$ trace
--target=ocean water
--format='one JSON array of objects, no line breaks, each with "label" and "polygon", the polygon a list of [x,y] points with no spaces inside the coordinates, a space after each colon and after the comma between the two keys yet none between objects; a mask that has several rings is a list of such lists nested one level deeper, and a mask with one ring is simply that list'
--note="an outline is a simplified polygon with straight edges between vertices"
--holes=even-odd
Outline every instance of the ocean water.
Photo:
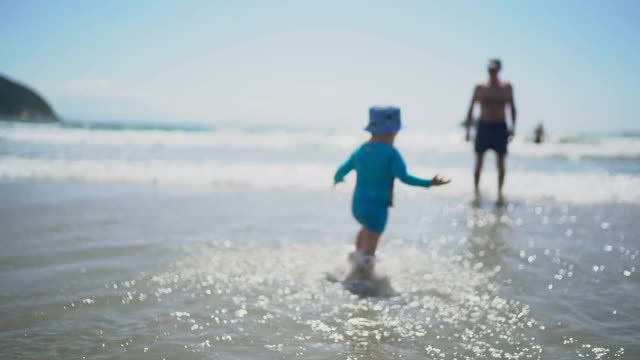
[{"label": "ocean water", "polygon": [[359,131],[283,127],[146,125],[70,123],[29,125],[0,122],[0,358],[35,359],[390,359],[640,359],[640,279],[638,275],[640,246],[640,137],[625,134],[558,138],[539,146],[518,139],[510,146],[504,208],[494,206],[496,176],[492,155],[488,155],[482,180],[483,198],[479,205],[471,202],[473,152],[458,134],[438,134],[409,130],[398,135],[397,144],[414,175],[431,176],[437,172],[454,180],[449,186],[426,190],[396,185],[396,202],[379,249],[378,273],[388,279],[391,292],[379,297],[357,297],[326,276],[343,276],[357,227],[349,212],[353,175],[340,187],[331,187],[334,170],[366,136]]}]

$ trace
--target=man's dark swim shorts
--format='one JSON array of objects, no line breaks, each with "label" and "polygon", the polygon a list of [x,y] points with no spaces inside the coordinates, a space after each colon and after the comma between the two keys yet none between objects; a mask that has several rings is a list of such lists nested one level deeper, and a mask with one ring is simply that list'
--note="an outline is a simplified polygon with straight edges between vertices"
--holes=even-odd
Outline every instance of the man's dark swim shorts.
[{"label": "man's dark swim shorts", "polygon": [[475,147],[475,152],[481,154],[490,149],[494,150],[498,154],[503,155],[507,153],[508,136],[509,136],[506,122],[487,122],[479,121],[476,128]]}]

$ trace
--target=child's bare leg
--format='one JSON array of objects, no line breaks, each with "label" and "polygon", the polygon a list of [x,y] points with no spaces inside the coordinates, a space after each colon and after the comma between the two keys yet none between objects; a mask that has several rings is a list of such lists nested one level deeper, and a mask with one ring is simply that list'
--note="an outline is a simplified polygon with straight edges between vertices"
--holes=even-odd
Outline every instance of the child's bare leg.
[{"label": "child's bare leg", "polygon": [[365,229],[363,226],[358,233],[356,237],[356,241],[355,248],[356,246],[356,251],[358,251],[362,250],[363,244],[365,240],[364,239],[364,233]]},{"label": "child's bare leg", "polygon": [[350,254],[349,255],[349,261],[356,266],[357,272],[364,270],[369,273],[373,270],[375,259],[375,254],[381,233],[376,233],[369,230],[362,226],[356,237],[356,251]]},{"label": "child's bare leg", "polygon": [[361,230],[360,234],[362,234],[362,243],[359,249],[361,251],[367,255],[375,255],[378,243],[381,233],[376,233],[369,230],[363,227]]}]

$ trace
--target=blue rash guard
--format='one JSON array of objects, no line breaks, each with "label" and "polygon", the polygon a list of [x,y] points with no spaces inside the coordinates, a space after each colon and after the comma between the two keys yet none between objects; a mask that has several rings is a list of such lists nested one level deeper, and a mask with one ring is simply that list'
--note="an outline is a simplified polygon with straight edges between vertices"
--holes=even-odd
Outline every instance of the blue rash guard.
[{"label": "blue rash guard", "polygon": [[377,233],[382,233],[386,225],[388,214],[388,207],[391,194],[392,181],[396,178],[409,185],[427,187],[431,186],[431,181],[413,176],[407,173],[405,162],[399,152],[391,145],[381,142],[368,142],[359,147],[337,170],[334,177],[335,183],[342,182],[344,178],[351,170],[355,169],[357,173],[356,187],[353,195],[352,212],[357,221],[370,231]]}]

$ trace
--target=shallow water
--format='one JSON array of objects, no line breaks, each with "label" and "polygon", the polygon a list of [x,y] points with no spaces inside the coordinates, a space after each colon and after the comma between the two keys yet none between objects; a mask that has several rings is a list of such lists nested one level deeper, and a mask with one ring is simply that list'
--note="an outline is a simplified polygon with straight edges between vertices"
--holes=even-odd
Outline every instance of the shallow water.
[{"label": "shallow water", "polygon": [[395,203],[378,254],[378,276],[388,279],[391,296],[357,297],[326,276],[344,277],[356,227],[349,212],[352,177],[342,187],[330,188],[332,171],[362,139],[361,135],[326,131],[273,129],[249,131],[235,128],[212,131],[143,128],[136,129],[0,124],[0,358],[175,359],[425,359],[635,359],[640,357],[639,263],[640,234],[640,140],[632,137],[604,137],[570,142],[560,141],[539,147],[522,142],[512,143],[506,189],[507,206],[497,207],[493,204],[495,174],[489,157],[483,181],[483,198],[479,205],[472,204],[469,148],[459,137],[407,132],[397,140],[411,171],[421,176],[437,171],[453,178],[453,184],[428,191],[397,185]]},{"label": "shallow water", "polygon": [[37,181],[33,182],[4,182],[0,185],[3,250],[1,257],[0,303],[2,358],[164,358],[168,359],[317,358],[369,359],[398,358],[474,359],[478,358],[571,359],[580,356],[593,359],[636,358],[640,353],[638,342],[640,308],[634,298],[640,289],[636,270],[638,251],[634,221],[640,214],[637,206],[625,204],[589,206],[556,203],[512,203],[501,210],[488,202],[477,209],[462,201],[430,195],[422,198],[399,198],[381,246],[378,272],[387,276],[398,295],[386,298],[358,298],[324,276],[346,272],[346,258],[355,227],[348,215],[348,199],[342,193],[238,191],[195,191],[175,188]]}]

